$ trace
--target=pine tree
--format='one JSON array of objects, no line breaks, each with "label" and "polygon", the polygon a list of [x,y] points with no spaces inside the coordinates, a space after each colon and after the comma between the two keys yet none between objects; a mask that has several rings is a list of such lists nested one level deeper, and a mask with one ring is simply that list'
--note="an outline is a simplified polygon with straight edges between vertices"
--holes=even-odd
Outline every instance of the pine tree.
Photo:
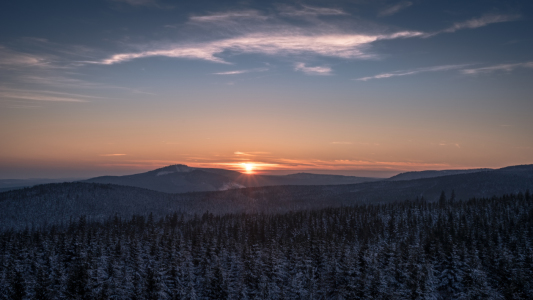
[{"label": "pine tree", "polygon": [[49,278],[42,268],[38,268],[36,276],[35,284],[34,289],[34,299],[43,300],[52,299],[50,293],[49,289],[51,284],[51,282]]},{"label": "pine tree", "polygon": [[213,272],[208,280],[206,295],[207,299],[227,299],[228,295],[224,282],[222,272],[218,264],[213,270]]},{"label": "pine tree", "polygon": [[26,295],[26,285],[25,281],[21,272],[15,269],[13,278],[11,284],[10,295],[10,299],[17,300],[23,300]]},{"label": "pine tree", "polygon": [[88,271],[88,267],[86,263],[81,261],[77,261],[71,269],[66,285],[67,290],[66,291],[68,296],[73,299],[89,299],[88,283],[89,277]]}]

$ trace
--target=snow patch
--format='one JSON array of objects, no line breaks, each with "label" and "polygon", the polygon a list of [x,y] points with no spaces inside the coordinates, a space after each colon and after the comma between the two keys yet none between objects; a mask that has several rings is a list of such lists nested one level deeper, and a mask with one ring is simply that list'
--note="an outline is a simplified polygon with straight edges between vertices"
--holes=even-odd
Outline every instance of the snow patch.
[{"label": "snow patch", "polygon": [[157,173],[156,176],[160,176],[173,173],[176,173],[176,171],[161,171]]},{"label": "snow patch", "polygon": [[156,176],[160,176],[175,173],[181,173],[190,172],[196,169],[194,168],[192,168],[185,165],[177,165],[173,166],[170,166],[165,168],[157,173]]}]

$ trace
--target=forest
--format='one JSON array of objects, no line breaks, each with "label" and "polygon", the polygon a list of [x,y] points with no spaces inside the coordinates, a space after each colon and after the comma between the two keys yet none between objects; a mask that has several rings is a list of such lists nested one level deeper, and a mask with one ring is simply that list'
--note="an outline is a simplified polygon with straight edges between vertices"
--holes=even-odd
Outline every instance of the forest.
[{"label": "forest", "polygon": [[528,191],[493,198],[474,198],[464,201],[457,200],[453,194],[448,197],[443,193],[438,201],[428,202],[423,199],[381,204],[367,204],[296,211],[278,214],[250,213],[218,215],[207,212],[190,217],[174,213],[161,218],[139,215],[125,218],[117,215],[102,222],[92,221],[83,216],[62,225],[0,231],[0,299],[533,299],[533,198]]},{"label": "forest", "polygon": [[386,180],[353,184],[329,185],[296,185],[237,188],[220,191],[182,193],[165,193],[138,187],[96,183],[80,182],[45,184],[0,193],[0,231],[13,229],[20,230],[28,228],[67,224],[85,215],[87,222],[102,222],[115,215],[123,219],[129,219],[136,215],[147,217],[150,212],[156,221],[172,213],[185,214],[186,219],[196,214],[200,215],[208,211],[215,215],[236,214],[281,214],[303,210],[317,210],[325,208],[371,204],[384,204],[424,197],[428,202],[438,201],[443,190],[449,194],[453,191],[457,199],[484,198],[533,190],[533,165],[507,167],[496,170],[409,180]]}]

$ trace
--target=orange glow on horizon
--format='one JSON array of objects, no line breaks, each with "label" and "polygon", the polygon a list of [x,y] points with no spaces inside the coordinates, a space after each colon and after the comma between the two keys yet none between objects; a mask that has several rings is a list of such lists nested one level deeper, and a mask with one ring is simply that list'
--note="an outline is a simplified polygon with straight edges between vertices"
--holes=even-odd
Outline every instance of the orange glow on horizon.
[{"label": "orange glow on horizon", "polygon": [[254,164],[252,163],[242,163],[243,166],[245,170],[245,173],[250,174],[252,174],[254,170]]}]

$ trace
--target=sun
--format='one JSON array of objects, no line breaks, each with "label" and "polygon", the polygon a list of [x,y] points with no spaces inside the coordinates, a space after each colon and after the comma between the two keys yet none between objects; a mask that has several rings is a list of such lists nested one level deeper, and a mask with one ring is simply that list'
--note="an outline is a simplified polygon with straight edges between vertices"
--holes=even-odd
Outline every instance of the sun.
[{"label": "sun", "polygon": [[246,172],[246,173],[250,174],[253,173],[254,167],[255,166],[251,163],[243,163],[243,166]]}]

